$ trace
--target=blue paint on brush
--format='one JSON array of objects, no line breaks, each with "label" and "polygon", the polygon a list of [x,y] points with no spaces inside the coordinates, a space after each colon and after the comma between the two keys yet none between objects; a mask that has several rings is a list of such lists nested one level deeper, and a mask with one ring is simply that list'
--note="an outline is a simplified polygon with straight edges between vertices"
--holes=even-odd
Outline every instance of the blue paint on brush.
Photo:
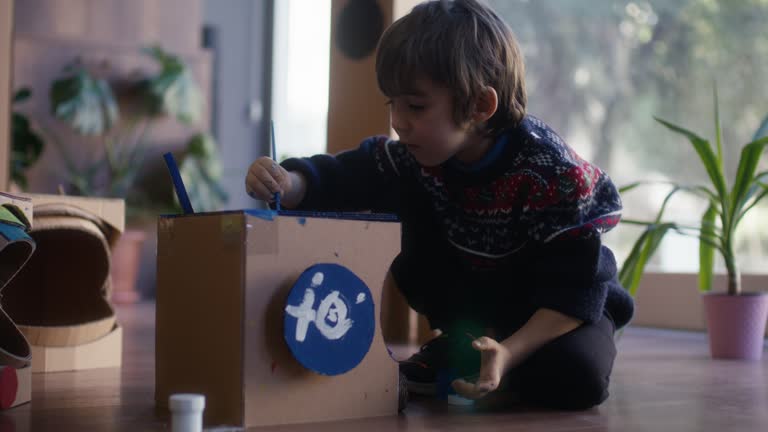
[{"label": "blue paint on brush", "polygon": [[[271,121],[271,149],[272,159],[277,162],[276,144],[275,140],[274,121]],[[281,209],[281,201],[280,203],[281,198],[280,193],[275,193],[274,198],[276,209],[279,212]]]}]

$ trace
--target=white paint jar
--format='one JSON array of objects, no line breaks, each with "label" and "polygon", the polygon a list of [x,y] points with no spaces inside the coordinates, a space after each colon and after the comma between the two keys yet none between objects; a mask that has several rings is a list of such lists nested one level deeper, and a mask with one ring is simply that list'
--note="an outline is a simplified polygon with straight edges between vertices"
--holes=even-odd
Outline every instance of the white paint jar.
[{"label": "white paint jar", "polygon": [[169,397],[169,407],[172,414],[172,432],[202,432],[203,420],[202,416],[205,405],[205,396],[198,394],[174,394]]}]

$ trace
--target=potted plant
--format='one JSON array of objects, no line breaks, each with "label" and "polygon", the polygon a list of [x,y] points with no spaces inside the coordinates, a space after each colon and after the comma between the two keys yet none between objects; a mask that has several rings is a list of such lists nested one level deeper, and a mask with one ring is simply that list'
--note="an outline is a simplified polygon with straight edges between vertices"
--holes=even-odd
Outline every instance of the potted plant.
[{"label": "potted plant", "polygon": [[[202,96],[189,68],[180,58],[155,46],[142,50],[157,64],[157,73],[143,76],[111,77],[109,67],[103,62],[99,65],[87,65],[77,60],[65,68],[63,76],[52,83],[49,96],[53,116],[62,121],[83,138],[98,141],[100,150],[93,159],[84,162],[82,157],[73,157],[75,149],[72,145],[66,146],[58,139],[53,140],[61,152],[67,171],[68,191],[76,195],[121,198],[126,200],[126,211],[130,227],[132,220],[172,208],[172,203],[152,202],[145,190],[136,185],[147,154],[152,128],[162,118],[170,118],[186,125],[192,125],[200,119],[202,110]],[[134,288],[140,260],[140,251],[145,238],[144,230],[128,228],[113,250],[113,302],[134,302],[140,297]],[[205,157],[216,160],[216,145],[208,136]],[[186,147],[194,147],[192,138]]]},{"label": "potted plant", "polygon": [[[655,220],[651,222],[626,220],[625,223],[641,224],[647,227],[634,246],[620,274],[621,282],[634,294],[647,261],[656,249],[666,233],[670,231],[696,236],[699,240],[699,288],[702,292],[712,357],[719,358],[760,359],[762,355],[766,321],[768,316],[768,293],[760,292],[744,293],[741,287],[741,279],[735,249],[736,232],[745,215],[768,195],[768,171],[758,172],[758,165],[768,141],[768,116],[754,134],[753,140],[743,147],[734,179],[729,186],[725,175],[717,93],[715,88],[714,96],[715,145],[693,132],[659,118],[654,118],[670,130],[687,138],[691,143],[707,173],[710,183],[706,185],[682,186],[673,184],[671,192],[667,195]],[[681,191],[691,192],[703,198],[709,203],[697,226],[689,226],[663,220],[664,209],[672,196]],[[715,251],[723,258],[727,274],[727,287],[724,293],[712,291]],[[637,183],[624,188],[625,191],[637,187]]]}]

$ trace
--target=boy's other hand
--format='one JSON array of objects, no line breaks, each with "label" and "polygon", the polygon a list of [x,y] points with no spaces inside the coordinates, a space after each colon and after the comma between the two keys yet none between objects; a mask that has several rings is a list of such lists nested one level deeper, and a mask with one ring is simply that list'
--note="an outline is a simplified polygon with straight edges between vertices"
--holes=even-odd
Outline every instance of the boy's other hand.
[{"label": "boy's other hand", "polygon": [[253,198],[269,202],[274,202],[274,193],[280,193],[282,197],[287,197],[293,189],[292,176],[282,167],[276,162],[268,157],[261,157],[253,162],[249,168],[245,181],[245,186],[247,194]]},{"label": "boy's other hand", "polygon": [[509,370],[513,355],[508,348],[491,338],[485,336],[475,339],[472,343],[472,347],[481,352],[481,366],[479,376],[476,382],[474,383],[461,379],[453,380],[452,385],[453,389],[460,395],[466,398],[473,399],[479,399],[498,388],[502,377]]}]

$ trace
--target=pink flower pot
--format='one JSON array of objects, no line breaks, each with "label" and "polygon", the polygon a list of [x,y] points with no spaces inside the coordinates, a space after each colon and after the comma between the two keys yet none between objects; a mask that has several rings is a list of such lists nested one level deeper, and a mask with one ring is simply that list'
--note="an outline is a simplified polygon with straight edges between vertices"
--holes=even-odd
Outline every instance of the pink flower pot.
[{"label": "pink flower pot", "polygon": [[729,295],[720,293],[704,294],[703,297],[710,344],[710,351],[713,358],[751,360],[760,360],[764,349],[764,342],[766,322],[768,318],[768,293],[747,293],[739,295]]}]

